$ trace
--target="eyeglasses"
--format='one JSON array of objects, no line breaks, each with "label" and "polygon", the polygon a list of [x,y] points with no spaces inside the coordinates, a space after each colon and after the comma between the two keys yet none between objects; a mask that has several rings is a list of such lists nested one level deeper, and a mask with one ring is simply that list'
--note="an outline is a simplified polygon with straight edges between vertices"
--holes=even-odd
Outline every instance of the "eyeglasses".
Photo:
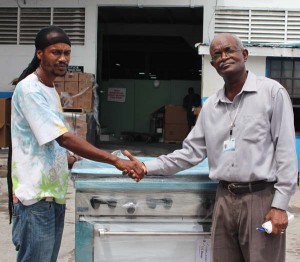
[{"label": "eyeglasses", "polygon": [[223,52],[226,55],[226,57],[229,57],[234,53],[238,51],[243,51],[240,49],[236,49],[236,50],[229,48],[222,51],[222,52],[218,52],[214,54],[211,58],[211,61],[214,62],[221,60]]}]

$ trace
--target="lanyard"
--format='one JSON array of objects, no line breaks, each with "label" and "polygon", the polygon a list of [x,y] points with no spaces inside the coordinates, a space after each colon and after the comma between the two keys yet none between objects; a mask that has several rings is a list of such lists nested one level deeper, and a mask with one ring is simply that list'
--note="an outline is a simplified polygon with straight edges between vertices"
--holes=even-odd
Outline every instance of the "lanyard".
[{"label": "lanyard", "polygon": [[229,131],[230,138],[231,138],[233,130],[234,125],[239,109],[241,102],[243,98],[244,92],[243,92],[240,100],[238,104],[236,112],[234,116],[233,120],[232,120],[229,112],[227,107],[227,103],[225,103],[227,113],[229,117],[231,123],[230,124],[230,133]]}]

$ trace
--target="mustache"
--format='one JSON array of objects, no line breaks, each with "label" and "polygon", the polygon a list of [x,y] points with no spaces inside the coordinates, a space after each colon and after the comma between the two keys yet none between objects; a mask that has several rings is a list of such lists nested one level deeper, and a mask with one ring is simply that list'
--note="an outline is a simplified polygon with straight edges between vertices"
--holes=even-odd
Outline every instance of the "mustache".
[{"label": "mustache", "polygon": [[63,62],[59,62],[54,65],[59,66],[64,66],[68,67],[68,63]]},{"label": "mustache", "polygon": [[220,68],[222,68],[227,65],[232,64],[230,62],[226,61],[224,62],[220,62],[219,67]]}]

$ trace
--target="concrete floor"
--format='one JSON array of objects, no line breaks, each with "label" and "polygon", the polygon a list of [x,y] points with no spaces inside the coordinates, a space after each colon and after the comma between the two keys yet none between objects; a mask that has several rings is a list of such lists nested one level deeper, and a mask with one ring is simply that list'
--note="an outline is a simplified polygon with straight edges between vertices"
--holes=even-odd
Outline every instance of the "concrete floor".
[{"label": "concrete floor", "polygon": [[[14,247],[11,241],[11,225],[9,224],[9,220],[7,208],[7,194],[5,166],[6,164],[6,150],[0,150],[0,226],[1,230],[0,245],[0,261],[16,261],[16,252],[14,251]],[[65,228],[61,248],[59,255],[58,262],[71,262],[75,261],[74,256],[74,252],[75,234],[74,230],[75,210],[75,193],[71,180],[69,183],[69,188],[67,198],[67,207],[65,223]],[[292,198],[289,205],[296,218],[290,223],[290,224],[287,230],[287,243],[286,262],[298,262],[300,259],[300,192],[298,188],[296,193]],[[110,152],[121,149],[121,150],[128,149],[132,154],[140,156],[153,156],[153,157],[170,152],[181,147],[181,144],[172,144],[154,143],[146,144],[142,142],[136,142],[131,144],[121,143],[102,143],[100,147]]]}]

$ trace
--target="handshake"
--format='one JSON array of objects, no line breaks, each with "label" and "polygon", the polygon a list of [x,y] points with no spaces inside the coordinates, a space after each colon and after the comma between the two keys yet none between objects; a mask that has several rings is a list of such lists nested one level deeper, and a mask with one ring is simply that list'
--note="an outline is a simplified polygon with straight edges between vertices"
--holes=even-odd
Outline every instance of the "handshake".
[{"label": "handshake", "polygon": [[147,173],[147,169],[145,165],[134,157],[129,151],[126,150],[121,153],[129,158],[129,160],[118,158],[114,161],[114,166],[120,170],[123,171],[123,175],[127,175],[137,182],[144,178],[145,174]]}]

